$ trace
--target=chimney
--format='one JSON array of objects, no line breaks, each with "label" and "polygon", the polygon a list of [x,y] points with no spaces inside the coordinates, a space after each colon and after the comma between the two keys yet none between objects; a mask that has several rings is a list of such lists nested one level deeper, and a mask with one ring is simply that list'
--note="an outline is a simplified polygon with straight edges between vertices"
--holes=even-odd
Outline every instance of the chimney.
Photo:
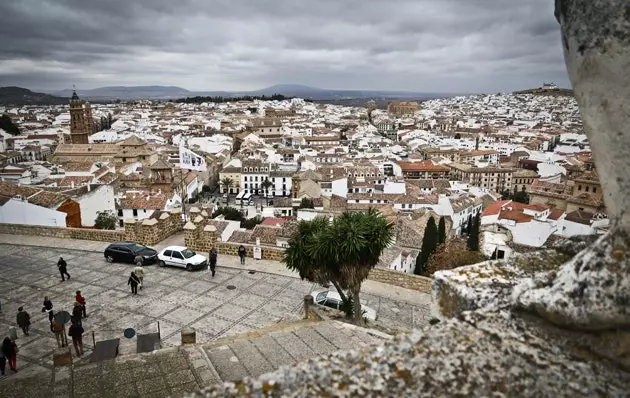
[{"label": "chimney", "polygon": [[71,181],[71,188],[75,188],[75,184],[74,181]]}]

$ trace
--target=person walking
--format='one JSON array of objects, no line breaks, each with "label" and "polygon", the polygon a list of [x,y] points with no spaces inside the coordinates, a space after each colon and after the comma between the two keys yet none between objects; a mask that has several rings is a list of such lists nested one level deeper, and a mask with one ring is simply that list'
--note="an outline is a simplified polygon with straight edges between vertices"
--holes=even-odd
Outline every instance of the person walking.
[{"label": "person walking", "polygon": [[72,339],[73,345],[78,356],[82,356],[84,352],[83,351],[82,334],[83,336],[84,330],[80,323],[75,320],[73,320],[68,333]]},{"label": "person walking", "polygon": [[86,318],[88,317],[86,313],[86,302],[85,298],[81,295],[81,291],[76,291],[75,298],[76,302],[80,304],[81,305],[82,313],[82,318]]},{"label": "person walking", "polygon": [[83,312],[82,306],[79,302],[75,302],[72,312],[72,317],[78,324],[82,324]]},{"label": "person walking", "polygon": [[63,337],[64,330],[64,326],[58,322],[57,321],[57,320],[53,318],[51,325],[51,330],[55,335],[56,340],[59,348],[65,347],[67,345],[66,344]]},{"label": "person walking", "polygon": [[238,254],[240,258],[240,264],[243,265],[245,264],[245,260],[246,250],[244,246],[243,245],[239,245],[241,246],[238,249]]},{"label": "person walking", "polygon": [[65,277],[66,275],[69,281],[71,277],[68,273],[67,270],[67,264],[63,257],[60,257],[58,262],[57,264],[59,271],[61,275],[62,281],[65,281]]},{"label": "person walking", "polygon": [[209,255],[209,267],[213,278],[215,275],[215,271],[217,262],[218,254],[216,247],[214,247],[210,250]]},{"label": "person walking", "polygon": [[144,278],[145,270],[141,262],[134,269],[133,273],[134,272],[139,281],[139,285],[140,289],[142,289],[144,284]]},{"label": "person walking", "polygon": [[128,280],[128,285],[130,285],[132,294],[137,295],[138,293],[138,285],[140,281],[136,275],[135,272],[132,271]]},{"label": "person walking", "polygon": [[43,304],[42,312],[48,312],[49,319],[49,323],[50,321],[52,324],[53,317],[53,305],[48,296],[45,296]]},{"label": "person walking", "polygon": [[24,334],[24,335],[28,336],[29,334],[29,328],[31,323],[30,320],[30,314],[22,309],[24,308],[19,306],[18,311],[16,318],[16,321],[18,325],[22,330]]},{"label": "person walking", "polygon": [[0,349],[5,358],[8,360],[10,370],[17,373],[16,364],[16,358],[18,350],[16,343],[7,337],[3,341],[2,346]]},{"label": "person walking", "polygon": [[137,255],[136,255],[134,259],[134,264],[135,262],[136,266],[142,266],[144,261],[143,262],[143,257],[139,254]]}]

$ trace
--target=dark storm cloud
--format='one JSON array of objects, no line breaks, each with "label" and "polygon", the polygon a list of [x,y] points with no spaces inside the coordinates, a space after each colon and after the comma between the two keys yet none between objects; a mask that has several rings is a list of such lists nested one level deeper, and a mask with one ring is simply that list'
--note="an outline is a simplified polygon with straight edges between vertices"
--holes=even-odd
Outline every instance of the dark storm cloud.
[{"label": "dark storm cloud", "polygon": [[279,83],[299,83],[331,88],[407,89],[420,91],[465,92],[490,92],[537,86],[545,79],[567,85],[559,37],[559,28],[554,19],[552,0],[259,0],[101,0],[2,0],[0,4],[0,85],[14,84],[35,88],[64,88],[76,83],[86,87],[117,84],[176,84],[191,89],[249,89]]}]

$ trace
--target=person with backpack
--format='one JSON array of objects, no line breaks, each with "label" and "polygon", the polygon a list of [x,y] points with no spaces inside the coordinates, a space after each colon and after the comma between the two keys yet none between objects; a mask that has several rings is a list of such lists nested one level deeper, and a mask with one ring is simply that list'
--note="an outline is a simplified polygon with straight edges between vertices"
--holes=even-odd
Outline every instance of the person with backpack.
[{"label": "person with backpack", "polygon": [[51,330],[54,334],[59,348],[65,347],[66,345],[63,334],[64,332],[64,326],[61,324],[53,317],[53,319],[51,325]]},{"label": "person with backpack", "polygon": [[79,322],[73,320],[68,333],[72,339],[73,345],[78,356],[82,356],[84,352],[83,349],[82,337],[84,330]]},{"label": "person with backpack", "polygon": [[240,258],[240,264],[243,265],[245,264],[246,249],[245,248],[243,245],[240,245],[239,249],[238,247],[238,254]]},{"label": "person with backpack", "polygon": [[18,325],[22,330],[24,334],[24,335],[28,336],[29,334],[29,328],[31,323],[30,320],[30,314],[22,309],[24,308],[19,306],[18,311],[16,318],[16,321]]},{"label": "person with backpack", "polygon": [[142,291],[144,283],[145,270],[142,264],[143,263],[136,263],[138,264],[134,269],[134,273],[139,281],[139,287]]},{"label": "person with backpack", "polygon": [[61,275],[62,281],[65,281],[65,277],[66,275],[69,281],[71,277],[68,273],[67,270],[67,264],[63,257],[60,257],[58,262],[57,264],[59,271]]},{"label": "person with backpack", "polygon": [[216,247],[214,247],[210,250],[209,255],[209,268],[213,278],[215,275],[215,271],[217,262],[218,254]]}]

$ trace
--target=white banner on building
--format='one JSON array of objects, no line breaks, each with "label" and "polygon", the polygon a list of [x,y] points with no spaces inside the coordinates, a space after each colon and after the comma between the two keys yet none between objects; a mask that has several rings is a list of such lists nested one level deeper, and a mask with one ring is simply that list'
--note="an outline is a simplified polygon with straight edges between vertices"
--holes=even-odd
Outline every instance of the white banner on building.
[{"label": "white banner on building", "polygon": [[205,159],[201,156],[200,156],[189,150],[184,147],[183,140],[181,140],[179,150],[180,168],[185,169],[199,171],[207,171],[206,163]]}]

